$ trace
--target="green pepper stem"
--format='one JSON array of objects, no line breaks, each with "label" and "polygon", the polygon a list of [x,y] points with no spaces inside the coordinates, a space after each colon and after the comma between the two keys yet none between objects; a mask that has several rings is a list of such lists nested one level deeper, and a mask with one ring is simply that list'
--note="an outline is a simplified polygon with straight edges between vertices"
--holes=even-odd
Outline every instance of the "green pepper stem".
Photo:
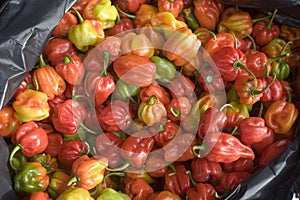
[{"label": "green pepper stem", "polygon": [[118,5],[116,5],[117,10],[122,14],[127,17],[131,19],[135,19],[136,17],[137,16],[133,15],[127,13],[120,9]]},{"label": "green pepper stem", "polygon": [[82,98],[86,100],[90,108],[90,110],[94,110],[95,108],[93,104],[89,98],[83,95],[76,95],[74,93],[72,98],[77,101],[78,101],[78,99]]},{"label": "green pepper stem", "polygon": [[63,62],[65,63],[63,64],[69,64],[71,61],[74,65],[75,63],[75,62],[73,58],[68,55],[67,54],[64,58]]},{"label": "green pepper stem", "polygon": [[113,134],[117,136],[123,140],[125,140],[127,137],[126,133],[125,133],[121,131],[117,132],[112,132]]},{"label": "green pepper stem", "polygon": [[83,82],[84,80],[84,90],[88,98],[90,96],[88,90],[87,91],[88,79],[89,77],[92,72],[89,70],[88,70],[85,76]]},{"label": "green pepper stem", "polygon": [[244,69],[246,71],[253,77],[253,80],[256,80],[256,77],[252,71],[244,65],[243,65],[241,60],[237,59],[239,60],[236,60],[233,64],[233,68],[236,70]]},{"label": "green pepper stem", "polygon": [[269,67],[267,63],[265,61],[262,65],[267,68],[266,69],[265,77],[269,77]]},{"label": "green pepper stem", "polygon": [[73,8],[72,9],[75,13],[78,19],[80,24],[82,24],[84,21],[83,17],[81,15],[77,10],[78,9]]},{"label": "green pepper stem", "polygon": [[46,63],[43,58],[43,57],[42,53],[39,57],[39,61],[40,61],[39,67],[47,66],[46,65]]},{"label": "green pepper stem", "polygon": [[105,185],[106,183],[106,179],[111,176],[113,176],[126,177],[127,175],[127,173],[125,172],[114,172],[110,173],[109,172],[106,176],[105,174],[103,181]]},{"label": "green pepper stem", "polygon": [[37,80],[37,78],[34,74],[33,79],[33,81],[35,86],[35,90],[38,91],[39,89],[39,84]]},{"label": "green pepper stem", "polygon": [[291,103],[292,99],[292,97],[290,91],[288,87],[284,87],[285,91],[286,90],[288,97],[287,102],[290,103]]},{"label": "green pepper stem", "polygon": [[197,186],[197,183],[194,179],[192,175],[190,170],[187,170],[186,173],[189,177],[194,188],[195,187]]},{"label": "green pepper stem", "polygon": [[263,105],[263,103],[260,103],[260,108],[258,113],[258,117],[262,117]]},{"label": "green pepper stem", "polygon": [[281,55],[277,57],[272,58],[268,58],[268,61],[271,63],[275,61],[280,61],[281,59],[282,58],[290,55],[288,54],[285,54]]},{"label": "green pepper stem", "polygon": [[86,131],[94,135],[98,135],[98,132],[93,130],[89,128],[82,122],[80,122],[79,125],[81,127]]},{"label": "green pepper stem", "polygon": [[[201,158],[201,154],[202,156],[201,151],[202,151],[206,150],[206,146],[202,144],[200,145],[196,145],[192,147],[192,151],[194,155],[198,158]],[[195,152],[198,151],[199,151],[199,153]]]},{"label": "green pepper stem", "polygon": [[119,14],[118,12],[117,19],[117,23],[120,23],[121,21],[121,19]]},{"label": "green pepper stem", "polygon": [[260,18],[257,18],[252,20],[252,24],[254,24],[260,21],[263,21],[271,17],[271,15],[268,15],[268,16]]},{"label": "green pepper stem", "polygon": [[124,165],[118,168],[112,168],[106,167],[106,170],[113,172],[122,171],[129,167],[130,165],[129,161],[128,163],[127,161]]},{"label": "green pepper stem", "polygon": [[108,51],[104,51],[102,54],[103,62],[103,68],[100,73],[101,76],[106,76],[108,75],[107,70],[108,65],[110,57],[110,53]]},{"label": "green pepper stem", "polygon": [[222,113],[224,109],[228,107],[233,108],[231,109],[235,110],[234,106],[229,103],[225,104],[219,109]]},{"label": "green pepper stem", "polygon": [[73,185],[74,185],[78,184],[76,183],[79,182],[79,177],[75,176],[74,176],[68,181],[67,186],[68,187],[69,187]]},{"label": "green pepper stem", "polygon": [[173,109],[171,106],[169,109],[173,116],[178,117],[181,115],[181,111],[177,109]]},{"label": "green pepper stem", "polygon": [[172,176],[176,174],[177,173],[176,169],[172,163],[170,164],[168,164],[167,167],[171,169],[173,172],[169,173],[168,176]]},{"label": "green pepper stem", "polygon": [[289,54],[284,54],[286,49],[288,45],[292,44],[292,41],[288,41],[283,47],[281,50],[280,55],[280,56],[285,55],[285,56],[289,56]]},{"label": "green pepper stem", "polygon": [[253,49],[255,52],[257,48],[256,45],[256,44],[253,37],[249,34],[246,34],[244,35],[250,39],[253,46],[252,50]]},{"label": "green pepper stem", "polygon": [[225,189],[223,194],[221,195],[219,195],[216,191],[215,196],[218,200],[219,199],[223,199],[230,194],[231,190],[227,189]]},{"label": "green pepper stem", "polygon": [[276,9],[275,9],[269,22],[266,27],[267,29],[271,29],[274,18],[278,10]]},{"label": "green pepper stem", "polygon": [[234,41],[234,48],[237,49],[238,49],[238,44],[236,36],[234,33],[235,32],[231,32],[232,37],[233,35]]},{"label": "green pepper stem", "polygon": [[[152,105],[155,104],[156,101],[159,101],[158,97],[154,95],[152,95],[147,102],[146,101],[147,105]],[[157,100],[155,101],[155,100]]]},{"label": "green pepper stem", "polygon": [[196,36],[200,35],[202,33],[207,32],[211,34],[213,37],[215,41],[216,39],[216,34],[213,32],[209,30],[205,29],[199,31],[193,34],[197,35]]},{"label": "green pepper stem", "polygon": [[268,84],[264,89],[260,90],[259,91],[256,87],[252,88],[250,92],[251,96],[255,96],[259,94],[261,94],[268,90],[270,87],[274,82],[276,78],[276,74],[274,74],[274,76],[271,82],[269,83]]},{"label": "green pepper stem", "polygon": [[16,153],[20,150],[23,150],[23,147],[19,144],[17,144],[14,148],[10,154],[9,161],[11,168],[16,171],[18,169],[14,166],[13,162],[13,158]]},{"label": "green pepper stem", "polygon": [[176,0],[167,0],[170,2],[174,2]]},{"label": "green pepper stem", "polygon": [[231,131],[231,135],[233,135],[233,136],[237,134],[238,126],[235,126],[233,130]]}]

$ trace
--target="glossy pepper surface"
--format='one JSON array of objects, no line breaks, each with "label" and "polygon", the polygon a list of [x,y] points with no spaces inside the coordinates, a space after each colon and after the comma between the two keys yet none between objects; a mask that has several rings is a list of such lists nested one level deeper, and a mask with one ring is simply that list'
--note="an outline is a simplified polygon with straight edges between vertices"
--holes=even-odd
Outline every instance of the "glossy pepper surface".
[{"label": "glossy pepper surface", "polygon": [[131,199],[135,200],[139,200],[148,199],[154,192],[153,188],[143,179],[141,178],[136,178],[138,179],[133,179],[128,182],[125,187],[125,192]]},{"label": "glossy pepper surface", "polygon": [[69,12],[65,13],[63,17],[59,22],[55,28],[52,33],[54,37],[58,38],[62,38],[67,36],[69,31],[71,27],[72,26],[77,24],[77,18],[71,11],[67,11]]},{"label": "glossy pepper surface", "polygon": [[265,120],[263,118],[259,117],[251,117],[241,120],[240,122],[238,128],[239,126],[240,136],[241,140],[244,144],[249,145],[262,141],[266,136],[268,131],[268,128],[265,124]]},{"label": "glossy pepper surface", "polygon": [[60,171],[55,171],[50,177],[49,185],[47,189],[47,191],[51,197],[55,199],[67,189],[67,184],[71,177],[70,175],[64,172]]},{"label": "glossy pepper surface", "polygon": [[119,192],[111,188],[107,188],[103,189],[100,193],[99,197],[97,197],[97,200],[107,200],[111,199],[118,200],[129,200],[131,199],[127,194]]},{"label": "glossy pepper surface", "polygon": [[159,12],[166,12],[164,11],[171,12],[176,18],[182,10],[184,5],[183,0],[176,0],[172,1],[166,0],[158,0],[157,4]]},{"label": "glossy pepper surface", "polygon": [[175,76],[176,68],[174,64],[170,61],[168,59],[157,56],[153,56],[149,59],[156,65],[156,72],[154,78],[156,80],[162,83],[167,83],[171,81]]},{"label": "glossy pepper surface", "polygon": [[14,111],[13,107],[9,106],[4,106],[0,111],[0,135],[5,138],[9,138],[15,131],[17,131],[22,122],[15,118],[14,115]]},{"label": "glossy pepper surface", "polygon": [[61,194],[59,196],[57,199],[58,200],[70,200],[74,199],[89,200],[94,200],[91,196],[88,190],[78,187],[74,187],[76,188],[69,188]]}]

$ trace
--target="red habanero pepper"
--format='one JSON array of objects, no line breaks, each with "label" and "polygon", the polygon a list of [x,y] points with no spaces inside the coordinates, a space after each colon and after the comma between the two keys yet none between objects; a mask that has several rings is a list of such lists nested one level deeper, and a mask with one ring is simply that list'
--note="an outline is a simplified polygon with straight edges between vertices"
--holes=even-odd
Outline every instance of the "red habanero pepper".
[{"label": "red habanero pepper", "polygon": [[63,17],[56,26],[52,33],[52,34],[54,37],[58,37],[63,38],[67,36],[69,31],[71,27],[72,26],[77,24],[77,18],[71,11],[67,11],[69,12],[65,13]]},{"label": "red habanero pepper", "polygon": [[177,98],[172,98],[169,104],[166,105],[167,114],[167,118],[174,122],[179,121],[180,121],[186,117],[190,111],[191,109],[191,105],[187,97],[179,97]]},{"label": "red habanero pepper", "polygon": [[44,149],[44,153],[49,154],[53,157],[57,157],[61,149],[63,142],[63,138],[62,134],[58,133],[49,133],[47,134],[48,138],[48,144],[45,150]]},{"label": "red habanero pepper", "polygon": [[183,133],[175,136],[171,141],[164,145],[163,149],[164,151],[164,158],[167,163],[171,163],[176,161],[178,162],[191,160],[191,159],[195,158],[192,149],[193,146],[196,145],[196,140],[194,135],[189,133]]},{"label": "red habanero pepper", "polygon": [[18,129],[22,123],[21,121],[20,121],[14,117],[14,111],[13,107],[6,105],[8,106],[4,106],[0,111],[0,135],[5,138],[7,138],[11,137],[14,132],[18,130]]},{"label": "red habanero pepper", "polygon": [[249,112],[246,105],[245,104],[241,104],[234,101],[230,101],[232,102],[229,102],[230,106],[227,106],[225,110],[225,113],[228,120],[226,121],[228,121],[225,127],[226,128],[235,128],[240,122],[242,120],[249,117]]},{"label": "red habanero pepper", "polygon": [[86,119],[87,115],[87,113],[84,107],[76,101],[72,99],[69,99],[64,102],[60,104],[57,104],[53,109],[52,115],[51,116],[51,120],[56,130],[61,133],[66,134],[72,135],[76,133],[80,124],[81,123]]},{"label": "red habanero pepper", "polygon": [[134,29],[134,25],[133,21],[129,18],[121,18],[123,19],[118,18],[116,23],[115,26],[111,28],[106,30],[106,34],[109,36],[119,35],[120,34]]},{"label": "red habanero pepper", "polygon": [[[281,83],[275,76],[275,78],[270,77],[266,77],[262,79],[264,88],[265,86],[266,88],[268,84],[273,81],[272,85],[264,92],[263,91],[263,95],[260,99],[261,102],[268,102],[275,101],[281,99],[283,91],[283,88]],[[275,79],[274,81],[272,80]]]},{"label": "red habanero pepper", "polygon": [[25,77],[20,84],[14,94],[12,98],[12,100],[14,100],[18,94],[19,94],[29,88],[33,89],[32,77],[32,73],[31,72],[27,72],[26,76]]},{"label": "red habanero pepper", "polygon": [[[211,132],[210,134],[205,137],[208,137],[207,141],[205,141],[205,143],[201,145],[197,145],[192,148],[195,155],[196,156],[200,158],[201,157],[205,157],[207,160],[215,162],[229,163],[239,159],[240,158],[245,158],[249,159],[254,160],[255,156],[253,150],[249,147],[241,143],[241,142],[238,138],[227,133],[219,132]],[[199,152],[195,152],[198,151],[199,149]]]},{"label": "red habanero pepper", "polygon": [[157,3],[157,5],[159,12],[166,12],[164,11],[170,12],[175,16],[173,17],[177,17],[182,10],[184,5],[183,0],[158,0]]},{"label": "red habanero pepper", "polygon": [[13,165],[12,160],[15,154],[18,150],[21,150],[23,155],[27,157],[32,157],[41,153],[46,149],[48,143],[48,139],[46,131],[37,125],[34,121],[30,121],[30,122],[23,123],[18,129],[17,131],[13,133],[11,139],[12,143],[16,145],[12,151],[9,158],[10,162],[12,168],[15,169]]},{"label": "red habanero pepper", "polygon": [[[283,89],[282,93],[281,100],[285,100],[286,102],[288,100],[289,96],[293,91],[293,90],[290,83],[286,81],[283,80],[279,82],[281,83]],[[298,93],[297,86],[298,78],[296,78],[296,84],[294,88],[295,89],[295,93]],[[300,90],[299,91],[300,93]]]},{"label": "red habanero pepper", "polygon": [[24,199],[25,200],[51,200],[53,199],[49,197],[48,193],[40,191],[36,192],[34,192],[29,195],[31,196],[27,196],[29,197]]},{"label": "red habanero pepper", "polygon": [[155,95],[159,100],[161,102],[165,105],[168,105],[166,104],[170,103],[170,96],[168,92],[161,86],[156,82],[154,82],[149,85],[149,86],[141,88],[139,96],[140,96],[140,100],[143,102],[148,100],[151,96]]},{"label": "red habanero pepper", "polygon": [[195,85],[191,80],[191,79],[182,75],[180,75],[178,76],[172,80],[172,82],[167,85],[167,87],[171,94],[173,98],[185,97],[189,99],[190,103],[194,103],[195,99],[196,101],[194,94]]},{"label": "red habanero pepper", "polygon": [[141,168],[145,162],[148,156],[154,145],[154,139],[153,139],[151,134],[146,130],[143,130],[136,132],[131,135],[123,141],[123,143],[121,147],[121,157],[129,162],[133,166],[137,168]]},{"label": "red habanero pepper", "polygon": [[64,169],[71,169],[73,162],[79,157],[88,153],[88,149],[84,143],[80,140],[71,140],[67,141],[64,141],[62,145],[61,150],[58,155],[57,158],[58,158],[59,166]]},{"label": "red habanero pepper", "polygon": [[139,56],[133,55],[124,55],[119,57],[115,60],[113,64],[113,68],[118,77],[123,81],[132,85],[138,86],[141,87],[145,87],[149,85],[153,82],[155,73],[156,71],[156,65],[153,63],[147,58]]},{"label": "red habanero pepper", "polygon": [[212,31],[214,31],[216,27],[219,20],[220,11],[215,1],[213,0],[194,0],[193,2],[194,8],[195,6],[194,13],[196,18],[201,26],[206,28]]},{"label": "red habanero pepper", "polygon": [[224,81],[221,75],[218,71],[216,71],[217,69],[210,66],[205,66],[207,67],[202,68],[198,76],[198,81],[203,85],[203,89],[207,92],[213,93],[225,89]]},{"label": "red habanero pepper", "polygon": [[118,164],[121,156],[120,155],[120,149],[123,142],[123,141],[120,137],[115,134],[110,132],[105,132],[107,133],[100,134],[96,137],[95,146],[96,149],[98,154],[107,158],[108,160],[108,166],[111,167],[116,167]]},{"label": "red habanero pepper", "polygon": [[191,188],[191,183],[190,178],[184,165],[179,165],[175,167],[175,170],[169,169],[165,174],[164,178],[165,182],[165,186],[167,190],[180,196],[180,195],[184,195],[189,188]]},{"label": "red habanero pepper", "polygon": [[112,102],[111,103],[111,104],[107,106],[102,109],[97,109],[97,118],[100,125],[105,131],[110,132],[114,132],[123,131],[130,127],[131,123],[132,123],[133,113],[128,107],[128,105],[124,102],[120,100],[116,100]]},{"label": "red habanero pepper", "polygon": [[246,171],[250,173],[254,166],[254,161],[250,159],[241,158],[233,162],[229,163],[222,163],[222,167],[224,171],[228,172],[241,171]]},{"label": "red habanero pepper", "polygon": [[259,159],[259,167],[263,167],[267,165],[267,164],[273,160],[286,150],[288,147],[292,142],[291,140],[287,139],[281,139],[279,140],[274,142],[267,147],[265,149],[261,155]]},{"label": "red habanero pepper", "polygon": [[182,132],[180,126],[175,123],[171,121],[167,121],[164,123],[162,123],[158,125],[158,128],[153,131],[150,128],[150,132],[152,132],[153,137],[155,141],[155,144],[159,147],[161,147],[165,145],[173,139],[176,135],[181,133]]},{"label": "red habanero pepper", "polygon": [[152,151],[149,155],[146,161],[145,162],[145,171],[152,177],[163,177],[167,170],[168,170],[166,162],[164,159],[164,154],[159,151]]},{"label": "red habanero pepper", "polygon": [[44,53],[48,59],[49,60],[50,60],[51,65],[55,66],[57,64],[63,61],[65,55],[71,55],[76,54],[76,50],[75,50],[71,41],[67,39],[60,38],[56,38],[56,37],[50,40],[49,40],[44,49]]},{"label": "red habanero pepper", "polygon": [[138,11],[141,5],[144,4],[145,4],[146,0],[116,0],[116,3],[121,10],[125,12],[128,12],[129,13]]},{"label": "red habanero pepper", "polygon": [[188,189],[186,193],[189,200],[215,200],[217,199],[215,195],[216,194],[216,190],[215,189],[211,184],[207,183],[198,183],[196,186],[196,187]]},{"label": "red habanero pepper", "polygon": [[133,179],[126,183],[125,188],[125,193],[133,200],[141,200],[148,199],[154,192],[153,188],[143,179],[141,178],[136,178],[138,179]]},{"label": "red habanero pepper", "polygon": [[83,79],[85,70],[84,69],[82,62],[82,60],[75,54],[73,55],[66,55],[63,60],[63,62],[61,62],[54,66],[59,75],[67,82],[72,85],[76,84],[80,84]]},{"label": "red habanero pepper", "polygon": [[155,193],[150,196],[148,200],[181,200],[181,198],[177,195],[176,194],[169,191],[164,190],[158,193]]},{"label": "red habanero pepper", "polygon": [[80,13],[82,13],[84,9],[89,1],[85,0],[80,0],[76,1],[76,3],[71,7],[74,9],[75,9]]},{"label": "red habanero pepper", "polygon": [[214,53],[214,52],[224,47],[233,47],[235,46],[235,42],[234,37],[232,34],[228,33],[218,33],[215,35],[215,39],[214,37],[210,38],[206,44],[205,43],[204,48],[209,55],[215,54]]},{"label": "red habanero pepper", "polygon": [[220,178],[222,174],[222,168],[220,164],[220,163],[207,160],[206,158],[194,158],[191,164],[191,174],[193,178],[196,182],[204,182],[211,181],[213,182]]},{"label": "red habanero pepper", "polygon": [[273,130],[269,127],[268,126],[268,130],[267,134],[263,140],[259,142],[255,143],[251,145],[252,148],[256,154],[256,155],[260,156],[267,147],[268,146],[274,142],[275,138],[275,134]]},{"label": "red habanero pepper", "polygon": [[280,29],[278,25],[274,24],[273,20],[276,14],[277,10],[276,8],[270,20],[269,19],[261,21],[258,22],[254,24],[253,29],[252,35],[258,45],[263,46],[267,44],[274,39],[278,37],[280,33]]},{"label": "red habanero pepper", "polygon": [[243,143],[247,145],[251,145],[258,142],[262,141],[266,136],[268,131],[268,127],[265,125],[265,121],[263,118],[259,117],[248,117],[250,118],[246,118],[240,121],[238,128],[239,128],[240,135],[240,139]]}]

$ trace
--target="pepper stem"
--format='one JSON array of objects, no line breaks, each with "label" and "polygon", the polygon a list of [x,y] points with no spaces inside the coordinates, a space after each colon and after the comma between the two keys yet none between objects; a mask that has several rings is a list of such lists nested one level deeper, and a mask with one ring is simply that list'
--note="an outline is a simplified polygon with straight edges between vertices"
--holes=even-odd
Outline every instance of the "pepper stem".
[{"label": "pepper stem", "polygon": [[275,9],[269,22],[266,27],[267,29],[271,29],[274,18],[278,10],[276,9]]},{"label": "pepper stem", "polygon": [[176,174],[177,173],[176,169],[172,163],[166,166],[171,169],[172,169],[173,172],[169,173],[168,176],[172,176]]},{"label": "pepper stem", "polygon": [[291,103],[292,99],[292,97],[289,89],[288,88],[288,87],[283,88],[286,90],[288,97],[287,102],[290,103]]},{"label": "pepper stem", "polygon": [[85,76],[83,82],[84,80],[84,90],[88,98],[90,96],[88,90],[87,91],[88,79],[89,77],[92,72],[89,70],[88,70]]},{"label": "pepper stem", "polygon": [[[154,95],[152,95],[147,102],[148,105],[152,105],[155,104],[156,101],[159,101],[158,97]],[[157,100],[155,101],[155,100]]]},{"label": "pepper stem", "polygon": [[63,62],[65,63],[63,64],[69,64],[71,61],[74,65],[75,63],[75,62],[73,58],[68,55],[67,54],[64,58]]},{"label": "pepper stem", "polygon": [[236,135],[238,128],[238,126],[235,126],[233,130],[232,130],[230,134],[233,136]]},{"label": "pepper stem", "polygon": [[263,105],[263,103],[260,103],[260,108],[258,113],[258,117],[262,117]]},{"label": "pepper stem", "polygon": [[13,162],[13,158],[16,153],[20,150],[23,150],[23,147],[19,144],[17,144],[12,151],[9,158],[9,162],[12,169],[16,171],[18,169],[14,166]]},{"label": "pepper stem", "polygon": [[76,185],[79,180],[79,177],[75,176],[74,176],[68,181],[67,186],[68,187],[69,187],[73,185]]},{"label": "pepper stem", "polygon": [[96,135],[99,133],[89,128],[82,122],[80,122],[79,125],[81,127],[86,131],[92,134]]},{"label": "pepper stem", "polygon": [[106,76],[108,75],[107,70],[108,65],[110,57],[110,53],[108,51],[104,51],[102,54],[103,62],[103,68],[100,73],[101,76]]},{"label": "pepper stem", "polygon": [[256,80],[256,77],[252,71],[244,65],[243,65],[241,60],[237,59],[233,64],[233,68],[236,70],[244,69],[246,71],[253,77],[253,80]]},{"label": "pepper stem", "polygon": [[201,34],[202,33],[207,32],[211,34],[213,37],[215,41],[216,39],[216,34],[213,32],[209,30],[205,29],[203,30],[201,30],[195,33],[193,33],[197,36]]},{"label": "pepper stem", "polygon": [[77,10],[78,9],[73,8],[72,9],[75,13],[78,19],[80,24],[82,24],[84,21],[83,17],[81,15]]},{"label": "pepper stem", "polygon": [[256,44],[253,38],[250,34],[246,34],[244,35],[250,39],[253,46],[252,50],[253,49],[255,52],[257,48],[256,45]]},{"label": "pepper stem", "polygon": [[281,50],[280,55],[280,56],[284,55],[285,56],[289,56],[289,54],[284,54],[286,49],[288,45],[292,44],[292,41],[288,41],[283,47]]},{"label": "pepper stem", "polygon": [[113,173],[109,173],[104,177],[103,181],[105,185],[106,183],[106,179],[111,176],[113,176],[126,177],[127,175],[127,173],[125,172],[111,172]]},{"label": "pepper stem", "polygon": [[234,41],[234,48],[237,49],[238,49],[238,45],[236,35],[235,36],[234,32],[231,32],[232,37],[233,35]]},{"label": "pepper stem", "polygon": [[171,106],[169,109],[173,116],[178,117],[181,115],[181,111],[177,109],[173,109]]},{"label": "pepper stem", "polygon": [[106,170],[113,172],[122,171],[129,167],[130,165],[129,161],[128,163],[127,161],[124,165],[118,168],[112,168],[106,167]]},{"label": "pepper stem", "polygon": [[127,13],[120,9],[118,5],[116,5],[117,10],[122,14],[127,17],[131,19],[135,19],[136,17],[137,16],[133,15]]},{"label": "pepper stem", "polygon": [[260,90],[259,90],[255,87],[256,88],[252,88],[250,92],[251,96],[255,96],[259,94],[261,94],[268,90],[275,80],[276,78],[276,74],[274,74],[274,76],[271,82],[269,83],[268,84],[264,89]]},{"label": "pepper stem", "polygon": [[221,195],[219,195],[216,191],[215,196],[217,199],[223,199],[227,196],[228,196],[231,191],[229,189],[225,189],[223,194]]},{"label": "pepper stem", "polygon": [[228,107],[233,108],[231,109],[235,110],[234,106],[228,103],[226,104],[225,104],[219,109],[222,113],[224,109]]},{"label": "pepper stem", "polygon": [[190,170],[187,170],[186,173],[190,178],[191,182],[194,188],[195,187],[197,186],[197,183],[192,176],[192,175]]},{"label": "pepper stem", "polygon": [[33,79],[33,81],[35,86],[35,90],[38,91],[39,89],[39,84],[37,80],[37,78],[34,74]]},{"label": "pepper stem", "polygon": [[82,98],[86,100],[91,110],[94,110],[94,106],[90,99],[87,97],[83,95],[73,95],[73,97],[72,98],[77,101],[78,101],[78,99]]},{"label": "pepper stem", "polygon": [[40,61],[39,67],[47,66],[46,65],[46,64],[43,58],[42,53],[39,57],[39,61]]},{"label": "pepper stem", "polygon": [[[196,145],[192,147],[192,151],[194,155],[198,158],[201,158],[201,151],[202,151],[206,150],[206,146],[202,144],[200,145]],[[198,151],[199,151],[199,153],[195,152]]]},{"label": "pepper stem", "polygon": [[253,19],[252,22],[254,24],[260,21],[263,21],[271,17],[271,15],[268,15],[268,16],[260,18]]}]

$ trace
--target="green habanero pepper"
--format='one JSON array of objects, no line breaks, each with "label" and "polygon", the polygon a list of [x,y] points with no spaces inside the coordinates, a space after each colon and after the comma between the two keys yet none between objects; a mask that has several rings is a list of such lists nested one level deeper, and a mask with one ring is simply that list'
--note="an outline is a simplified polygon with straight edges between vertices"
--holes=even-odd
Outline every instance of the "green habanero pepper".
[{"label": "green habanero pepper", "polygon": [[130,99],[134,102],[136,101],[132,98],[140,93],[140,88],[137,86],[126,83],[124,81],[120,80],[118,80],[115,90],[113,94],[115,97],[115,98],[119,99],[123,101]]},{"label": "green habanero pepper", "polygon": [[290,67],[286,62],[280,61],[275,61],[271,63],[272,67],[271,73],[276,75],[277,79],[279,80],[283,80],[287,78],[289,76],[290,72]]},{"label": "green habanero pepper", "polygon": [[163,58],[156,56],[152,56],[150,59],[151,63],[152,61],[156,66],[156,73],[155,71],[154,79],[158,80],[160,82],[164,83],[168,83],[172,81],[172,80],[175,76],[176,68],[175,66],[172,62],[165,58]]},{"label": "green habanero pepper", "polygon": [[101,191],[100,196],[96,199],[99,200],[130,200],[130,198],[127,194],[119,192],[118,192],[115,190],[111,188],[105,188],[105,189]]},{"label": "green habanero pepper", "polygon": [[180,15],[181,16],[183,17],[187,24],[189,28],[191,28],[193,31],[200,27],[200,26],[197,19],[194,14],[194,7],[193,6],[183,9]]},{"label": "green habanero pepper", "polygon": [[79,24],[75,25],[73,25],[70,29],[68,33],[68,37],[71,42],[75,45],[77,49],[84,52],[88,50],[90,46],[93,46],[98,44],[104,40],[105,36],[102,22],[96,19],[84,20],[78,11],[74,9],[77,15],[79,20]]},{"label": "green habanero pepper", "polygon": [[88,190],[87,190],[83,188],[78,187],[76,188],[70,188],[63,192],[56,200],[73,200],[77,199],[84,200],[94,200],[91,196]]},{"label": "green habanero pepper", "polygon": [[21,152],[17,152],[13,157],[11,161],[15,169],[18,170],[22,169],[26,164],[28,160],[27,161],[27,157],[22,154]]},{"label": "green habanero pepper", "polygon": [[47,174],[47,169],[43,167],[41,163],[37,162],[27,162],[23,169],[16,174],[14,178],[14,188],[17,193],[25,193],[30,194],[34,192],[42,191],[46,190],[49,184],[49,177]]}]

